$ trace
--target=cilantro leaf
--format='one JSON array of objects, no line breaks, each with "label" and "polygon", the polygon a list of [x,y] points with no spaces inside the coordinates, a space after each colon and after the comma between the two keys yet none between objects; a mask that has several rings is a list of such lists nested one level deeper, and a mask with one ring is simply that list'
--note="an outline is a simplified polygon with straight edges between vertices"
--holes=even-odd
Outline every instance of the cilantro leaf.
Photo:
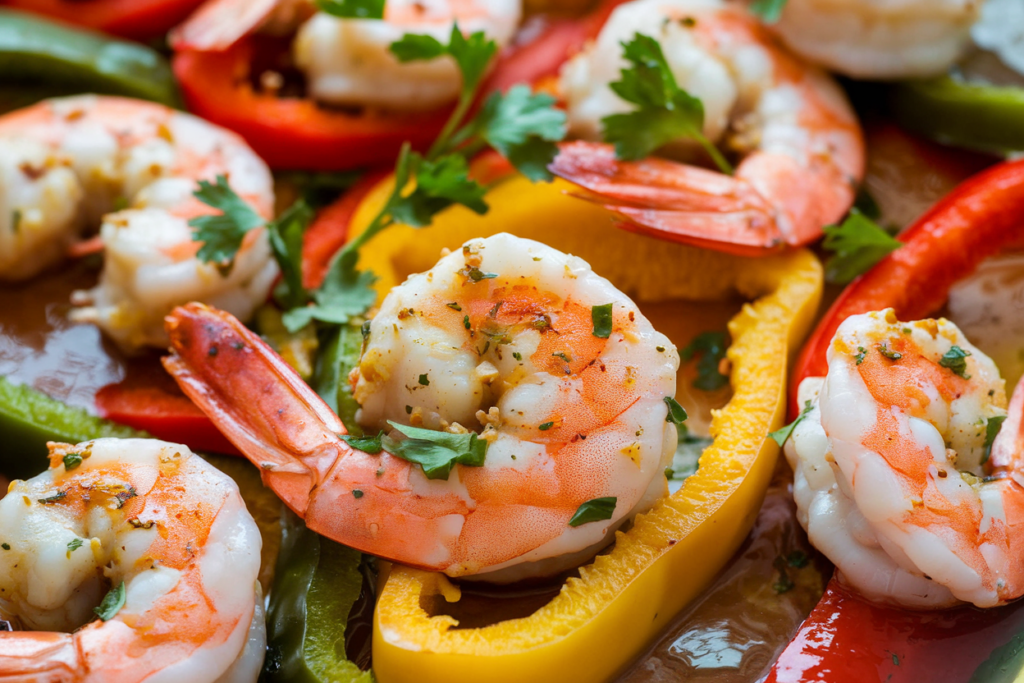
[{"label": "cilantro leaf", "polygon": [[480,439],[476,433],[455,434],[407,426],[388,421],[392,427],[409,438],[399,441],[386,436],[381,439],[386,451],[395,456],[419,464],[428,479],[448,479],[452,465],[483,466],[488,442]]},{"label": "cilantro leaf", "polygon": [[1000,431],[1004,422],[1008,417],[1004,415],[991,416],[986,421],[986,436],[984,444],[984,451],[981,463],[984,464],[990,459],[992,447],[996,437]]},{"label": "cilantro leaf", "polygon": [[700,356],[697,362],[697,377],[693,382],[693,386],[704,391],[714,391],[728,385],[730,378],[719,371],[722,360],[726,357],[728,346],[727,334],[723,332],[715,332],[711,331],[698,334],[680,353],[681,359],[688,361],[698,355]]},{"label": "cilantro leaf", "polygon": [[375,19],[383,19],[385,4],[385,0],[315,0],[317,9],[330,15],[342,18]]},{"label": "cilantro leaf", "polygon": [[82,455],[78,453],[68,453],[63,456],[62,461],[67,472],[75,469],[81,465],[83,461]]},{"label": "cilantro leaf", "polygon": [[569,521],[569,525],[573,527],[577,527],[587,523],[611,519],[613,515],[617,502],[617,497],[603,497],[587,501],[580,505],[577,510]]},{"label": "cilantro leaf", "polygon": [[826,263],[825,270],[826,280],[833,284],[847,284],[860,275],[868,271],[879,261],[893,251],[901,247],[902,243],[891,236],[887,232],[854,207],[842,225],[825,226],[824,230],[825,236],[823,248],[834,253]]},{"label": "cilantro leaf", "polygon": [[955,374],[965,379],[970,379],[970,375],[966,375],[967,364],[965,359],[973,354],[956,345],[953,345],[950,350],[941,357],[938,363],[940,366],[950,370]]},{"label": "cilantro leaf", "polygon": [[666,416],[666,422],[670,422],[678,426],[682,426],[688,417],[684,408],[678,403],[674,397],[666,396],[663,399],[668,407],[668,412]]},{"label": "cilantro leaf", "polygon": [[787,0],[756,0],[750,6],[751,11],[761,17],[762,20],[768,23],[774,23],[778,21],[780,17]]},{"label": "cilantro leaf", "polygon": [[219,174],[213,183],[203,180],[198,181],[199,189],[193,193],[195,197],[205,204],[219,210],[220,214],[199,216],[188,220],[189,226],[193,228],[193,241],[204,242],[196,257],[201,261],[225,266],[225,274],[230,271],[235,257],[247,232],[264,225],[265,221],[251,206],[231,189],[225,176]]},{"label": "cilantro leaf", "polygon": [[592,332],[593,336],[600,338],[609,338],[613,328],[613,304],[609,303],[602,305],[596,305],[592,306],[592,322],[593,328]]},{"label": "cilantro leaf", "polygon": [[464,134],[476,134],[504,156],[524,175],[532,181],[550,181],[553,176],[547,168],[557,154],[556,142],[566,135],[566,116],[564,112],[554,107],[555,99],[546,93],[533,94],[529,86],[520,84],[512,87],[504,94],[496,92],[487,99],[480,113]]},{"label": "cilantro leaf", "polygon": [[814,408],[811,401],[807,400],[804,408],[794,421],[776,431],[769,433],[768,437],[774,440],[780,448],[784,446],[792,434],[796,427]]},{"label": "cilantro leaf", "polygon": [[632,112],[612,115],[602,119],[605,141],[614,144],[617,157],[626,160],[641,159],[671,141],[687,138],[697,141],[712,158],[722,172],[732,174],[732,168],[720,153],[703,134],[704,112],[702,102],[678,86],[658,42],[649,36],[637,33],[631,41],[622,43],[624,58],[633,66],[621,70],[620,80],[610,84],[610,88],[623,100],[638,107]]},{"label": "cilantro leaf", "polygon": [[102,621],[108,621],[114,618],[119,611],[124,606],[126,598],[126,588],[123,580],[119,585],[111,589],[105,596],[98,607],[93,610]]},{"label": "cilantro leaf", "polygon": [[445,45],[432,36],[420,34],[406,34],[399,40],[391,44],[389,49],[400,62],[432,60],[445,55],[451,56],[455,61],[462,76],[462,92],[464,96],[473,93],[479,84],[497,50],[497,45],[482,32],[475,32],[467,38],[463,35],[457,24],[453,25],[448,44]]},{"label": "cilantro leaf", "polygon": [[286,310],[304,305],[308,300],[309,296],[302,283],[302,254],[304,234],[313,218],[313,211],[303,199],[299,199],[275,220],[268,224],[268,235],[271,248],[282,272],[282,280],[275,289],[275,298],[282,308]]},{"label": "cilantro leaf", "polygon": [[67,545],[67,554],[70,558],[70,554],[76,550],[82,547],[84,543],[83,539],[76,537],[69,541]]},{"label": "cilantro leaf", "polygon": [[371,436],[357,437],[349,435],[344,435],[339,437],[354,449],[371,454],[379,454],[383,448],[382,443],[384,432],[380,432],[375,436]]},{"label": "cilantro leaf", "polygon": [[320,288],[312,294],[314,304],[289,310],[283,315],[282,320],[288,332],[296,332],[313,320],[335,324],[344,324],[354,317],[364,314],[376,301],[376,293],[372,286],[377,278],[371,271],[358,271],[355,267],[358,260],[358,252],[342,250],[334,260]]},{"label": "cilantro leaf", "polygon": [[463,156],[455,154],[442,157],[436,161],[427,160],[415,153],[410,153],[410,165],[414,169],[415,189],[408,195],[399,197],[390,208],[390,214],[394,220],[416,227],[424,227],[430,224],[434,215],[454,204],[461,204],[479,214],[486,213],[488,207],[483,198],[487,189],[468,177],[468,163]]}]

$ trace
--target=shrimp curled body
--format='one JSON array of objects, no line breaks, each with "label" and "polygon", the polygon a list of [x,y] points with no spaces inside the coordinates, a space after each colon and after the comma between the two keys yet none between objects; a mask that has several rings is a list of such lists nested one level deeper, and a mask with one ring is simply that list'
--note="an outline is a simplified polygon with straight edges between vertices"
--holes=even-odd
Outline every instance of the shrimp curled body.
[{"label": "shrimp curled body", "polygon": [[213,181],[219,174],[227,177],[232,188],[263,218],[270,218],[275,199],[269,170],[238,136],[197,118],[153,103],[115,97],[81,96],[46,101],[0,117],[0,280],[26,279],[55,264],[86,229],[101,223],[99,237],[106,257],[98,286],[75,294],[72,318],[97,324],[121,346],[131,349],[146,345],[166,346],[162,317],[178,304],[194,300],[207,301],[246,319],[264,301],[278,272],[263,228],[248,232],[229,272],[195,258],[201,243],[195,242],[187,220],[214,211],[193,196],[199,180]]},{"label": "shrimp curled body", "polygon": [[[261,537],[233,481],[180,445],[147,439],[101,439],[76,445],[50,444],[50,469],[30,480],[13,482],[0,507],[0,616],[25,630],[0,633],[0,680],[125,683],[169,681],[253,683],[259,674],[265,650],[265,629],[258,580]],[[97,621],[93,612],[109,588],[123,586],[125,599],[121,608]]]},{"label": "shrimp curled body", "polygon": [[829,371],[825,378],[808,378],[800,387],[800,399],[810,406],[785,449],[796,476],[794,489],[799,518],[813,543],[835,563],[843,578],[871,598],[921,608],[940,608],[964,601],[983,607],[997,606],[1024,594],[1024,480],[1014,452],[1020,417],[1011,417],[1024,406],[1024,392],[1017,390],[1009,418],[993,444],[990,427],[1006,417],[1004,383],[991,360],[967,341],[957,327],[944,319],[901,323],[890,310],[848,317],[839,328],[828,350]]},{"label": "shrimp curled body", "polygon": [[[351,381],[362,407],[357,419],[371,434],[380,428],[400,443],[402,424],[462,435],[474,428],[488,445],[482,464],[454,464],[447,478],[428,478],[421,466],[386,451],[375,454],[353,451],[333,433],[340,430],[336,417],[275,359],[271,361],[243,330],[208,309],[181,308],[168,319],[175,356],[164,363],[183,387],[253,462],[262,463],[264,480],[318,532],[369,553],[454,575],[482,575],[500,581],[556,572],[585,561],[610,539],[616,528],[666,493],[664,470],[677,446],[676,426],[667,420],[666,397],[674,397],[679,358],[674,346],[647,321],[632,302],[581,260],[532,241],[501,234],[472,242],[390,291],[370,325],[369,338]],[[610,518],[570,526],[569,522],[582,506],[596,499],[614,499]],[[221,350],[209,355],[211,343]]]}]

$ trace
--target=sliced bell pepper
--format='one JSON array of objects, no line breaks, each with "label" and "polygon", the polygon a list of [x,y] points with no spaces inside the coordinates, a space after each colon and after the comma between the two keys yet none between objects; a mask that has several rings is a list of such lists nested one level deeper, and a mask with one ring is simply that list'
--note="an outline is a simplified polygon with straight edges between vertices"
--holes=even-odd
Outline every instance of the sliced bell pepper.
[{"label": "sliced bell pepper", "polygon": [[897,121],[905,128],[945,144],[1001,154],[1024,149],[1024,87],[1000,86],[968,81],[954,76],[943,76],[936,78],[902,83],[892,86],[890,97],[891,110]]},{"label": "sliced bell pepper", "polygon": [[351,610],[360,596],[363,580],[359,567],[363,554],[310,532],[298,517],[289,512],[283,516],[281,552],[278,556],[273,589],[270,594],[267,617],[268,650],[262,680],[272,683],[373,683],[373,674],[361,670],[345,656],[345,632]]},{"label": "sliced bell pepper", "polygon": [[807,618],[794,639],[776,662],[765,683],[808,683],[815,681],[834,683],[861,683],[869,681],[892,683],[914,683],[926,681],[947,681],[951,683],[1012,683],[1022,673],[1024,662],[1019,655],[1024,645],[1024,604],[1020,603],[989,610],[980,610],[969,607],[926,613],[916,612],[867,602],[833,578],[818,605]]},{"label": "sliced bell pepper", "polygon": [[1024,160],[1000,164],[969,178],[939,202],[898,238],[904,245],[886,257],[845,289],[820,322],[804,347],[795,369],[790,415],[799,414],[795,390],[803,379],[810,376],[824,376],[827,372],[826,351],[839,325],[851,315],[893,307],[898,318],[905,320],[923,318],[939,310],[946,300],[951,286],[972,273],[982,261],[1008,247],[1024,245]]},{"label": "sliced bell pepper", "polygon": [[[158,52],[148,47],[53,23],[25,13],[0,8],[0,81],[12,81],[38,89],[45,86],[44,95],[90,92],[121,95],[156,101],[171,106],[179,105],[178,95],[169,64]],[[88,12],[81,2],[67,2],[78,13]]]},{"label": "sliced bell pepper", "polygon": [[[585,257],[596,269],[641,302],[677,299],[722,299],[737,295],[754,300],[730,323],[733,399],[714,418],[711,428],[714,441],[701,457],[699,470],[677,492],[637,519],[630,531],[618,534],[613,550],[580,569],[580,577],[567,580],[559,596],[530,616],[479,628],[456,628],[455,619],[426,611],[439,600],[459,600],[459,590],[442,575],[395,566],[384,581],[376,608],[373,647],[374,673],[381,683],[401,682],[490,683],[554,680],[567,683],[611,680],[708,584],[741,543],[755,519],[776,462],[778,447],[765,436],[783,420],[788,357],[810,324],[821,294],[821,264],[804,250],[764,259],[750,260],[632,235],[618,229],[604,210],[566,194],[569,184],[534,185],[517,176],[498,185],[486,196],[492,212],[482,217],[460,207],[447,210],[425,231],[397,225],[374,238],[361,252],[360,266],[375,271],[381,291],[434,264],[441,247],[456,247],[470,238],[506,231]],[[364,229],[390,190],[386,181],[369,195],[355,216],[353,235]]]},{"label": "sliced bell pepper", "polygon": [[4,4],[22,10],[48,16],[63,22],[135,40],[146,40],[158,37],[185,19],[204,0],[4,0]]}]

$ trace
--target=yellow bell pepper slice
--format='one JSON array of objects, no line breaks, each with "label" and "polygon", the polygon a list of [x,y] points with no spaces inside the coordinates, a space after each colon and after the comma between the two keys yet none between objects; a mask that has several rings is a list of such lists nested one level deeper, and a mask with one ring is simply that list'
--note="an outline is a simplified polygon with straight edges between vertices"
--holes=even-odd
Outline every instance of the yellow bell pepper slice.
[{"label": "yellow bell pepper slice", "polygon": [[[785,413],[787,372],[791,355],[810,327],[821,296],[822,270],[815,256],[803,250],[762,259],[747,259],[633,235],[616,227],[605,210],[566,194],[566,184],[534,185],[517,176],[498,185],[487,196],[491,211],[482,217],[458,206],[443,213],[425,231],[397,225],[373,239],[362,251],[361,267],[375,270],[381,295],[409,274],[431,268],[443,247],[456,248],[470,238],[505,232],[537,240],[587,259],[594,269],[640,302],[673,299],[722,299],[738,295],[750,301],[730,323],[733,396],[724,409],[715,412],[711,426],[712,443],[701,456],[699,470],[676,492],[636,519],[632,529],[617,534],[614,546],[565,582],[558,596],[531,615],[479,628],[455,629],[457,621],[448,615],[431,615],[429,606],[459,599],[459,590],[442,575],[395,565],[383,579],[374,618],[373,655],[375,677],[382,683],[523,683],[529,681],[589,683],[612,680],[707,586],[740,545],[753,524],[777,460],[778,446],[766,435],[781,425]],[[353,235],[365,229],[391,188],[385,182],[368,196],[353,220]]]}]

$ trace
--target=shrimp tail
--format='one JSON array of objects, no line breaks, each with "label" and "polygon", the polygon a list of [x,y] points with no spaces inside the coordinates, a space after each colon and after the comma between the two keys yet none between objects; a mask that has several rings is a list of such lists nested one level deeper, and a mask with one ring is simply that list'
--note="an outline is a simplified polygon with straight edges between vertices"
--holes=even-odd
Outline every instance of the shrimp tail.
[{"label": "shrimp tail", "polygon": [[303,515],[308,503],[309,493],[326,475],[337,456],[338,435],[346,432],[340,420],[309,386],[271,349],[256,335],[230,314],[199,303],[191,303],[174,309],[164,322],[171,341],[172,354],[162,359],[165,367],[186,394],[208,415],[231,442],[262,470],[264,481],[298,514]]},{"label": "shrimp tail", "polygon": [[79,668],[79,655],[72,638],[70,634],[50,632],[17,632],[17,637],[5,638],[0,633],[0,681],[34,681],[38,682],[70,680]]},{"label": "shrimp tail", "polygon": [[[351,547],[408,564],[434,570],[446,567],[462,526],[462,516],[468,512],[465,502],[456,495],[441,496],[431,505],[418,507],[410,499],[410,463],[385,453],[374,455],[351,449],[340,437],[347,431],[338,417],[267,344],[230,314],[199,303],[176,308],[166,319],[172,354],[163,359],[164,366],[181,387],[243,454],[260,468],[265,483],[316,532]],[[437,558],[436,563],[424,563],[422,557]]]},{"label": "shrimp tail", "polygon": [[616,159],[614,149],[608,145],[577,140],[561,146],[559,154],[549,167],[552,173],[586,190],[576,196],[601,205],[622,219],[621,228],[669,240],[744,255],[756,256],[782,248],[786,243],[768,202],[748,183],[740,179],[664,159],[650,158],[639,161],[623,161]]}]

